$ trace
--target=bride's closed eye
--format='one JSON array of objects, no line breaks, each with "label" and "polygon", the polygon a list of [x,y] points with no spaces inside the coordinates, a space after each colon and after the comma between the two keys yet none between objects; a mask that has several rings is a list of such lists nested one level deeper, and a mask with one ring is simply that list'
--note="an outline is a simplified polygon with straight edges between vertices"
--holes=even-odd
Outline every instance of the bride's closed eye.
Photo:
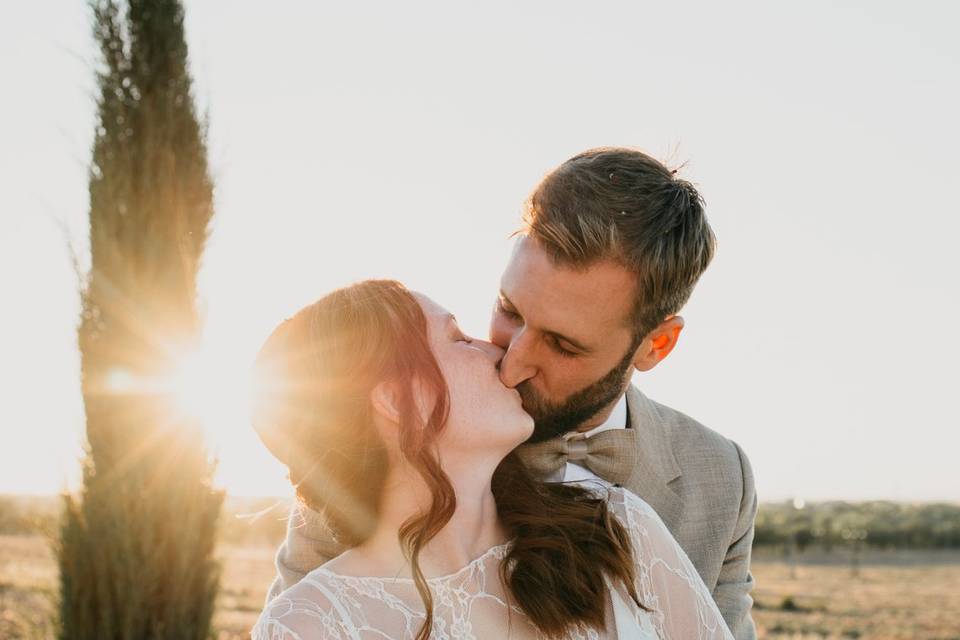
[{"label": "bride's closed eye", "polygon": [[469,337],[465,334],[453,323],[453,328],[451,332],[450,331],[450,336],[454,342],[463,342],[469,344],[473,342],[473,339]]}]

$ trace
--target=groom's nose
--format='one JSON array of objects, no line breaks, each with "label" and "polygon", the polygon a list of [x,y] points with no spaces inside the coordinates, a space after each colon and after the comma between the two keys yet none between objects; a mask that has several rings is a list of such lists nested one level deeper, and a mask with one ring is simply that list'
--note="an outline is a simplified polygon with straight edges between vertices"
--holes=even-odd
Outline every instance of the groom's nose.
[{"label": "groom's nose", "polygon": [[524,327],[513,334],[508,345],[505,353],[499,363],[499,371],[501,382],[506,386],[512,388],[533,377],[537,371],[530,358],[532,345]]}]

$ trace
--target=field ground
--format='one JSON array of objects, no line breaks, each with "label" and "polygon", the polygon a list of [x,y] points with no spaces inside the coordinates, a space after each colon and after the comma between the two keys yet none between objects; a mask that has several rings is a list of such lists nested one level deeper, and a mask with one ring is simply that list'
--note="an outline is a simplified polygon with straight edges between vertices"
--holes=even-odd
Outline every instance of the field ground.
[{"label": "field ground", "polygon": [[[780,557],[759,554],[754,563],[756,608],[754,616],[762,638],[793,639],[960,640],[960,552],[925,552],[865,553],[858,577],[853,577],[848,554],[804,554],[793,568]],[[48,541],[38,536],[0,536],[0,637],[5,640],[50,638],[54,636],[53,617],[58,572]],[[256,619],[273,572],[271,544],[221,545],[224,570],[220,600],[215,620],[219,640],[242,638]]]},{"label": "field ground", "polygon": [[754,617],[762,638],[818,639],[925,640],[960,640],[960,552],[916,552],[865,553],[857,578],[852,576],[849,553],[805,557],[793,568],[784,561],[761,554],[754,560],[753,571],[756,580]]}]

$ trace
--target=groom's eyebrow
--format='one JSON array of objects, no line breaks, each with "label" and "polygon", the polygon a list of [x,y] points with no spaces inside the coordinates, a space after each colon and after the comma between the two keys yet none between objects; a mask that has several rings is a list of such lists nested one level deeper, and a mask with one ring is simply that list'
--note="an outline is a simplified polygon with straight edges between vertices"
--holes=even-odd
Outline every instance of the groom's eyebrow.
[{"label": "groom's eyebrow", "polygon": [[[547,329],[540,329],[541,333],[552,336],[553,338],[567,342],[576,349],[584,353],[589,353],[593,351],[576,340],[558,332]],[[500,295],[501,300],[515,310],[516,308],[507,295],[501,290]]]}]

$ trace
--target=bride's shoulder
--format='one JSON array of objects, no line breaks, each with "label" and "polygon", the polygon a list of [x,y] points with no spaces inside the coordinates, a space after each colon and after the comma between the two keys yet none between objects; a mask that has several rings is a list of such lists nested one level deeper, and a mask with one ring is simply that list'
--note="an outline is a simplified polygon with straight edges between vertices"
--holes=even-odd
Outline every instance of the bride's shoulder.
[{"label": "bride's shoulder", "polygon": [[607,493],[607,503],[610,509],[622,520],[631,523],[639,519],[652,520],[658,523],[662,522],[658,514],[646,501],[629,490],[622,487],[610,487]]},{"label": "bride's shoulder", "polygon": [[308,574],[297,583],[278,595],[266,605],[251,633],[252,640],[331,640],[350,637],[344,626],[346,620],[342,614],[343,606],[338,602],[337,590],[328,573],[321,567]]}]

